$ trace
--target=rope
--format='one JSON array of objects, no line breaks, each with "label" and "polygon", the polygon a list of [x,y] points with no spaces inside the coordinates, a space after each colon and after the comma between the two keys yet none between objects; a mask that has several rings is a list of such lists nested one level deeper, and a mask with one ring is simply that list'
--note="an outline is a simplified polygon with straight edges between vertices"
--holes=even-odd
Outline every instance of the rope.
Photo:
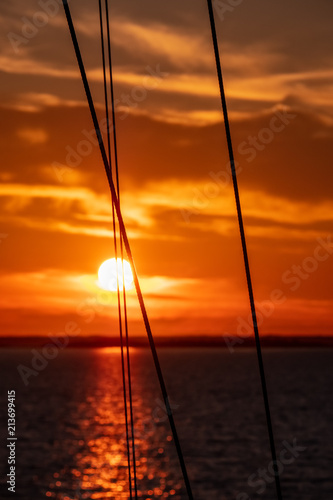
[{"label": "rope", "polygon": [[[131,427],[132,445],[133,464],[135,499],[137,500],[137,485],[136,464],[135,449],[134,430],[133,407],[132,391],[130,362],[129,341],[128,329],[127,310],[127,303],[125,286],[124,285],[125,281],[123,261],[124,256],[123,247],[123,241],[121,236],[120,241],[122,268],[123,280],[123,294],[124,310],[125,330],[127,361],[129,392],[130,414]],[[109,17],[108,0],[105,0],[106,17],[107,27],[108,56],[109,62],[109,73],[111,94],[112,110],[113,139],[114,147],[115,163],[116,179],[118,199],[120,204],[119,168],[118,165],[118,154],[117,143],[116,126],[115,113],[114,96],[113,79],[112,66],[111,51],[110,28]]]},{"label": "rope", "polygon": [[[127,303],[125,285],[124,267],[123,262],[124,258],[123,243],[122,237],[120,235],[120,244],[122,268],[123,288],[124,318],[127,361],[127,372],[129,391],[130,420],[131,424],[132,455],[134,483],[135,499],[137,500],[138,497],[137,492],[137,480],[136,465],[135,446],[134,429],[133,406],[132,392],[131,373],[130,362],[129,341],[128,328],[127,307]],[[115,163],[116,181],[118,200],[120,205],[120,189],[119,178],[118,155],[116,125],[115,114],[114,95],[113,80],[110,31],[108,0],[105,0],[106,21],[107,29],[108,58],[109,68],[109,73],[111,96],[111,103],[113,134],[113,139]],[[108,136],[108,140],[110,143],[110,139]]]},{"label": "rope", "polygon": [[[123,392],[124,408],[126,432],[126,444],[127,454],[128,470],[129,486],[130,500],[133,498],[132,491],[131,465],[130,452],[130,446],[128,418],[125,367],[123,341],[122,319],[118,272],[117,262],[118,264],[117,239],[114,206],[112,202],[112,221],[113,225],[114,247],[116,263],[117,289],[118,318],[119,322],[120,345],[121,351],[121,360],[122,378]],[[103,22],[102,7],[101,0],[99,0],[99,12],[100,26],[101,44],[103,68],[103,79],[104,91],[105,109],[107,125],[107,133],[108,155],[110,174],[112,177],[112,169],[111,148],[109,124],[109,113],[106,72],[105,58]]]},{"label": "rope", "polygon": [[282,495],[278,468],[277,463],[276,452],[270,411],[266,381],[259,334],[253,290],[246,241],[237,179],[229,120],[225,93],[224,89],[222,71],[216,31],[213,9],[211,0],[207,0],[214,51],[219,84],[221,101],[228,149],[231,168],[234,192],[237,210],[237,214],[243,254],[246,276],[249,297],[254,331],[260,376],[265,409],[268,432],[272,459],[275,472],[275,481],[278,500],[282,500]]},{"label": "rope", "polygon": [[122,236],[127,255],[131,265],[136,290],[153,358],[163,398],[166,408],[172,433],[178,456],[189,500],[193,500],[193,496],[182,451],[176,428],[170,403],[159,361],[154,340],[151,329],[141,289],[129,241],[121,212],[119,203],[112,177],[109,171],[109,165],[93,101],[83,62],[67,0],[62,0],[63,5],[71,36],[82,80],[84,87],[100,150],[112,197],[112,199],[119,223],[120,232]]}]

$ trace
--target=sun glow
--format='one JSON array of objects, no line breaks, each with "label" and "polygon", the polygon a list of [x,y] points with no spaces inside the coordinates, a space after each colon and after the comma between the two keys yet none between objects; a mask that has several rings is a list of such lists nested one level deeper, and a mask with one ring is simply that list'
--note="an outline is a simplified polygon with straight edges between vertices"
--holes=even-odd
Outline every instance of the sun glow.
[{"label": "sun glow", "polygon": [[117,291],[117,279],[118,277],[119,289],[121,292],[123,289],[123,282],[125,286],[125,290],[130,290],[133,286],[133,276],[130,264],[125,260],[122,261],[121,258],[115,259],[114,257],[103,262],[100,267],[98,271],[98,286],[103,289],[109,291]]}]

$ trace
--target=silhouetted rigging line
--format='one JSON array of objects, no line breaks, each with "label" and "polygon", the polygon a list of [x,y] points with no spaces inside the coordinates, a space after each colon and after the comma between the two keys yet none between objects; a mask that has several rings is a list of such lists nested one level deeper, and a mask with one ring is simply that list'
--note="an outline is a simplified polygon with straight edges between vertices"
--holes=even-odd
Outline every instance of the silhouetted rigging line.
[{"label": "silhouetted rigging line", "polygon": [[[124,257],[122,237],[120,233],[120,244],[122,268],[123,286],[124,319],[127,360],[127,373],[129,389],[129,396],[130,416],[131,428],[132,450],[133,469],[135,498],[137,500],[137,482],[136,465],[135,446],[134,429],[133,406],[132,392],[131,373],[130,361],[129,342],[127,311],[127,303],[125,285],[124,267],[123,262]],[[120,206],[120,190],[117,141],[114,94],[112,65],[111,48],[110,25],[109,16],[108,0],[105,0],[106,23],[107,29],[108,60],[109,66],[109,74],[111,98],[112,125],[113,127],[113,140],[115,165],[116,181],[118,200]]]},{"label": "silhouetted rigging line", "polygon": [[[114,205],[112,202],[112,216],[114,249],[115,253],[116,265],[117,290],[118,317],[120,338],[121,358],[122,379],[123,389],[124,410],[126,431],[126,443],[128,467],[129,488],[130,498],[132,500],[133,497],[132,492],[132,484],[131,465],[130,450],[129,427],[128,420],[127,397],[124,354],[121,303],[118,272],[118,263],[117,240],[116,226]],[[112,177],[112,169],[111,146],[109,120],[109,111],[107,85],[106,70],[105,58],[104,41],[103,16],[101,0],[99,0],[99,16],[100,24],[101,46],[102,53],[103,75],[105,110],[107,125],[107,134],[108,154],[110,174]],[[127,314],[125,314],[125,326],[127,321]],[[123,281],[123,290],[124,288],[124,279]]]},{"label": "silhouetted rigging line", "polygon": [[193,500],[193,496],[182,451],[171,408],[168,395],[158,357],[141,289],[131,249],[129,242],[113,180],[111,175],[107,157],[99,125],[91,93],[84,66],[73,23],[67,0],[62,0],[63,5],[71,36],[85,91],[99,146],[105,170],[112,196],[112,200],[117,214],[120,230],[128,258],[131,264],[135,286],[146,330],[157,374],[170,425],[178,456],[189,500]]},{"label": "silhouetted rigging line", "polygon": [[243,219],[238,186],[230,127],[225,93],[224,88],[221,64],[217,36],[213,9],[211,0],[207,0],[212,38],[213,42],[216,66],[219,84],[221,101],[223,113],[225,130],[231,169],[237,212],[245,269],[252,317],[256,346],[261,383],[265,409],[272,459],[275,472],[275,481],[278,500],[282,500],[282,495],[278,468],[277,463],[275,444],[269,404],[267,387],[261,348],[256,312],[252,282],[245,235]]},{"label": "silhouetted rigging line", "polygon": [[[133,407],[132,394],[131,371],[130,364],[129,341],[127,311],[126,289],[124,285],[125,281],[123,261],[124,257],[123,246],[123,240],[120,234],[120,243],[122,267],[123,287],[124,318],[127,360],[127,372],[129,388],[129,395],[130,417],[131,427],[132,449],[135,497],[137,500],[137,485],[136,464],[135,449],[134,428]],[[113,140],[115,164],[116,182],[119,205],[120,203],[120,190],[119,175],[118,158],[117,139],[116,128],[115,109],[114,98],[113,79],[112,64],[111,51],[110,28],[109,17],[108,0],[105,0],[106,21],[107,27],[108,56],[111,99],[112,122],[113,132]]]}]

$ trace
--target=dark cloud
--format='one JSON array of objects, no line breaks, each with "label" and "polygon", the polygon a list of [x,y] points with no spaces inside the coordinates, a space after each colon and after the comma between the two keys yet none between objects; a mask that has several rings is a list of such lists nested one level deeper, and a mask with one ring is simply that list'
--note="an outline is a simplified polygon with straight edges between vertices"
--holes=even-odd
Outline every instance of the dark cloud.
[{"label": "dark cloud", "polygon": [[[333,134],[333,127],[312,115],[293,109],[285,112],[281,110],[252,118],[232,120],[231,125],[234,142],[236,159],[242,169],[239,178],[241,187],[266,192],[282,198],[315,202],[332,199],[332,157],[331,138]],[[1,143],[3,154],[3,172],[8,174],[10,182],[33,184],[43,183],[61,186],[71,181],[73,172],[78,172],[78,185],[91,187],[97,191],[106,191],[107,187],[99,150],[94,141],[93,129],[87,108],[46,108],[39,113],[27,113],[2,109]],[[118,147],[121,177],[127,186],[139,186],[149,182],[176,178],[185,181],[198,179],[212,183],[211,171],[218,176],[220,171],[229,172],[223,124],[199,127],[164,123],[141,116],[128,116],[125,120],[120,120],[121,113],[117,118],[119,142]],[[34,144],[18,135],[23,130],[44,130],[47,138],[43,144]],[[270,127],[273,122],[280,132],[273,132]]]},{"label": "dark cloud", "polygon": [[[315,3],[311,1],[280,2],[268,3],[263,0],[243,1],[231,11],[226,13],[222,22],[220,10],[215,8],[217,25],[222,47],[222,59],[227,80],[239,75],[245,78],[255,72],[258,76],[302,73],[331,68],[333,39],[330,21],[333,13],[332,3],[322,0]],[[195,73],[215,76],[213,56],[206,4],[198,0],[185,0],[175,8],[174,4],[144,0],[137,2],[116,0],[110,8],[112,25],[117,34],[113,43],[113,57],[115,69],[145,74],[145,66],[160,64],[163,70],[173,75]],[[2,80],[2,96],[31,91],[49,93],[72,99],[78,94],[82,99],[82,90],[78,81],[59,75],[56,79],[45,76],[33,77],[34,63],[57,69],[60,73],[70,70],[78,73],[76,61],[62,7],[46,26],[42,27],[16,54],[12,49],[7,36],[9,32],[20,33],[24,24],[23,17],[31,20],[41,8],[37,1],[30,0],[9,6],[5,2],[1,6],[2,22],[1,29],[4,40],[2,51],[13,63],[17,62],[17,72],[21,56],[31,60],[31,71],[24,71],[24,82],[20,74],[4,74]],[[130,43],[126,46],[126,36],[118,36],[118,30],[127,23],[146,28],[157,27],[170,33],[194,37],[201,45],[201,54],[199,48],[179,63],[178,55],[183,49],[181,40],[177,51],[171,57],[152,41],[149,49]],[[101,68],[101,61],[97,6],[86,0],[78,2],[73,0],[71,6],[85,63],[91,69]],[[247,71],[241,65],[234,65],[229,57],[237,54],[246,55],[253,60]],[[102,102],[102,84],[92,83],[93,89],[100,102]],[[206,64],[201,61],[203,53],[207,58]],[[125,89],[121,84],[118,88],[120,94]],[[307,80],[305,85],[315,85]],[[160,99],[165,100],[165,96],[161,94]]]}]

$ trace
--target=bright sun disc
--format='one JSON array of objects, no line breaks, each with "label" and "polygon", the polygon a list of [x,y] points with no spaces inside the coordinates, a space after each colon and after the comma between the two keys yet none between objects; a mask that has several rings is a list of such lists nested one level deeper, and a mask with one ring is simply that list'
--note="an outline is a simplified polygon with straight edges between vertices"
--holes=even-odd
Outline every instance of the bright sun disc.
[{"label": "bright sun disc", "polygon": [[98,285],[103,289],[109,291],[117,291],[117,275],[118,273],[119,288],[122,292],[123,288],[123,271],[124,275],[125,290],[132,288],[133,282],[133,276],[130,264],[125,260],[123,260],[123,269],[122,266],[122,262],[121,258],[117,258],[117,263],[115,258],[111,258],[103,262],[100,267],[98,271]]}]

